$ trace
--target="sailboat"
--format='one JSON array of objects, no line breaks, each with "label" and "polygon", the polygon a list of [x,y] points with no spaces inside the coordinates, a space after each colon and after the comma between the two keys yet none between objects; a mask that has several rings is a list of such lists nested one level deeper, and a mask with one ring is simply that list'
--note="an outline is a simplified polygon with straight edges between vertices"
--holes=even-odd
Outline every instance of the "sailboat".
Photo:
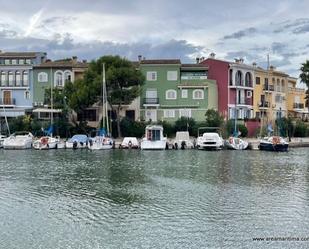
[{"label": "sailboat", "polygon": [[[105,150],[112,149],[114,145],[114,140],[110,137],[108,116],[107,101],[106,83],[105,74],[105,65],[103,62],[103,68],[102,75],[103,73],[102,88],[102,110],[103,128],[99,130],[97,135],[93,138],[89,138],[88,148],[91,150]],[[105,117],[106,119],[106,126],[105,123]]]}]

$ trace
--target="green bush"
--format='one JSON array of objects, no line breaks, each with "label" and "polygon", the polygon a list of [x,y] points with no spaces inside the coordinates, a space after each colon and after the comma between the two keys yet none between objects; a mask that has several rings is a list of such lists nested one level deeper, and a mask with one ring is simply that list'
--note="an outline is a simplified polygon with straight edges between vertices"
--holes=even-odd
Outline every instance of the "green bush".
[{"label": "green bush", "polygon": [[196,123],[194,119],[193,118],[181,117],[175,123],[175,131],[189,131],[190,136],[193,132],[193,130],[196,125]]},{"label": "green bush", "polygon": [[[234,134],[235,124],[235,120],[228,120],[225,125],[226,129],[225,127],[226,133],[227,131],[226,137],[229,136],[230,136]],[[246,137],[248,135],[248,131],[247,127],[243,124],[237,124],[236,128],[238,129],[236,130],[240,132],[240,137]]]},{"label": "green bush", "polygon": [[162,125],[164,130],[163,132],[165,136],[166,135],[168,137],[174,137],[176,132],[175,129],[175,125],[170,123],[166,121],[161,121],[160,120],[159,125]]},{"label": "green bush", "polygon": [[296,137],[304,137],[308,136],[308,129],[307,125],[303,122],[301,121],[297,121],[295,128],[294,135]]},{"label": "green bush", "polygon": [[145,131],[146,123],[142,122],[133,121],[127,118],[123,118],[121,121],[121,125],[120,123],[122,135],[125,137],[136,137],[140,138],[144,135]]}]

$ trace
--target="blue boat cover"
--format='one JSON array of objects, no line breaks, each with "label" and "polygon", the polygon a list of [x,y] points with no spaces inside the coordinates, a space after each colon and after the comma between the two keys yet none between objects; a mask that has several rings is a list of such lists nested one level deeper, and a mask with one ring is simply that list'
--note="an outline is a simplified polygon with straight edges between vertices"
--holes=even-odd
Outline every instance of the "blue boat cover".
[{"label": "blue boat cover", "polygon": [[74,135],[73,137],[68,140],[68,142],[73,142],[75,141],[85,143],[88,141],[88,137],[86,135],[80,134],[76,134],[78,135]]}]

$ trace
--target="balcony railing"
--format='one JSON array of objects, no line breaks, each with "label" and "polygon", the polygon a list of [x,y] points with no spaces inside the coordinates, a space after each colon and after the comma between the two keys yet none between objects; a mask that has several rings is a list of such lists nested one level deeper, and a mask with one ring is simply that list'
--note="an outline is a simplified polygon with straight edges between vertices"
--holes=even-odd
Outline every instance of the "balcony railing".
[{"label": "balcony railing", "polygon": [[262,108],[269,108],[270,107],[270,103],[266,101],[263,101],[259,103],[259,107]]},{"label": "balcony railing", "polygon": [[16,99],[14,98],[0,98],[0,105],[4,106],[8,106],[15,105],[16,103]]},{"label": "balcony railing", "polygon": [[237,101],[238,106],[239,105],[252,105],[252,103],[251,99],[245,99],[247,100],[243,100]]},{"label": "balcony railing", "polygon": [[274,91],[274,85],[264,85],[263,88],[264,91]]},{"label": "balcony railing", "polygon": [[294,103],[293,106],[294,109],[303,109],[304,108],[304,104],[302,103]]},{"label": "balcony railing", "polygon": [[143,104],[159,104],[159,98],[144,98],[143,100]]}]

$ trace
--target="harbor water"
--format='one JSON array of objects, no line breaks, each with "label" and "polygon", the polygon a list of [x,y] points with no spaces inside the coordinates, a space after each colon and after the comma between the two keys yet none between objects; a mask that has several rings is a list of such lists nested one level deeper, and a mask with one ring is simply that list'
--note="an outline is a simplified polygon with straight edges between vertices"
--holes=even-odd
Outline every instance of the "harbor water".
[{"label": "harbor water", "polygon": [[[43,151],[0,151],[0,248],[42,248],[46,249],[67,248],[92,248],[275,248],[309,248],[309,148],[295,148],[286,153],[276,153],[257,151],[199,151],[195,150],[179,151],[137,151],[113,150],[109,151],[65,150]],[[275,238],[277,237],[308,238],[308,241],[257,241],[256,238]]]}]

